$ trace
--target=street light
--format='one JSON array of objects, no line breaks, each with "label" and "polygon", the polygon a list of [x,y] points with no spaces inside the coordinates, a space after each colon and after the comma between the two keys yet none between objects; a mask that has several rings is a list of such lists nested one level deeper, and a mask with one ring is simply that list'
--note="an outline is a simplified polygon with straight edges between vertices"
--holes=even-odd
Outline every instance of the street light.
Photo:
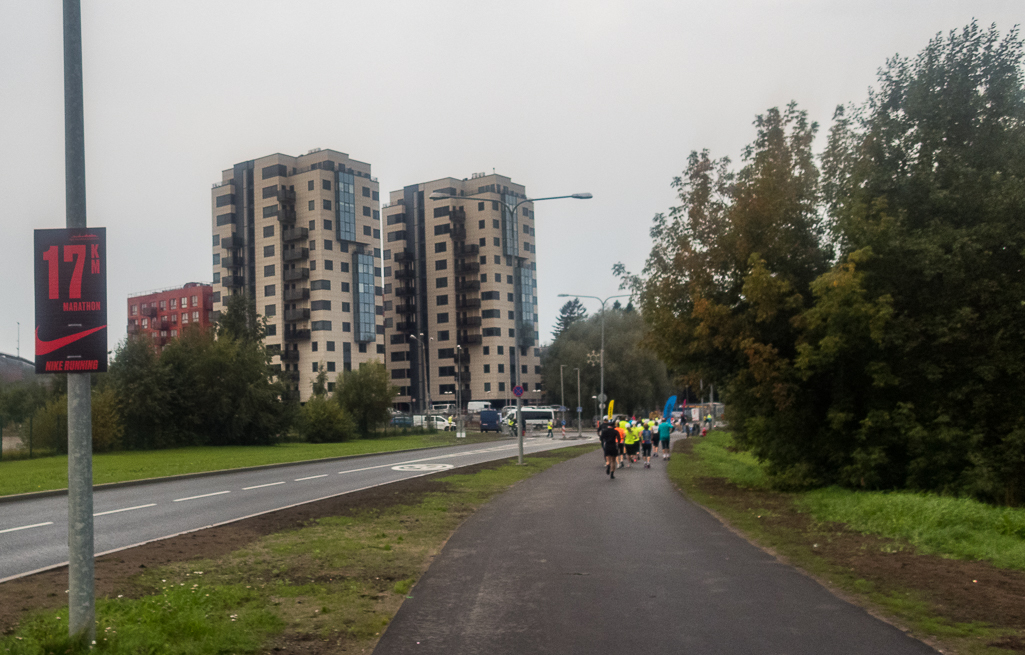
[{"label": "street light", "polygon": [[578,367],[576,368],[577,376],[577,392],[578,400],[577,404],[578,424],[578,438],[582,438],[582,409],[580,391],[581,393],[580,384],[580,368]]},{"label": "street light", "polygon": [[457,411],[456,438],[464,438],[465,434],[463,431],[461,393],[461,375],[462,359],[461,354],[462,348],[457,343],[456,348],[456,372],[457,376],[456,399]]},{"label": "street light", "polygon": [[564,364],[560,364],[560,411],[563,428],[565,423],[565,413],[564,390],[564,385],[563,370],[566,365]]},{"label": "street light", "polygon": [[[566,195],[523,199],[511,206],[501,198],[494,202],[500,203],[509,213],[510,218],[514,218],[519,207],[524,204],[547,200],[562,199],[590,199],[594,196],[590,193],[585,192]],[[523,436],[522,407],[521,396],[516,396],[516,422],[518,434],[518,464],[523,465]],[[514,324],[518,334],[517,343],[523,337],[522,314],[522,302],[518,298],[514,305]],[[513,369],[513,387],[520,386],[520,347],[518,343],[514,346]],[[458,200],[475,197],[487,193],[492,194],[496,192],[484,192],[462,196],[457,196],[438,192],[434,192],[429,196],[429,200]],[[517,262],[517,273],[514,277],[516,285],[520,285],[520,278],[518,274],[521,262]],[[533,333],[533,321],[530,328]]]},{"label": "street light", "polygon": [[[622,294],[610,296],[604,299],[594,296],[574,294],[558,294],[558,297],[565,297],[586,298],[595,299],[601,302],[602,307],[601,316],[601,327],[600,372],[600,390],[598,398],[601,404],[601,410],[604,410],[605,402],[607,398],[604,393],[604,336],[605,332],[604,325],[605,304],[609,300],[616,298],[630,297],[632,294]],[[599,420],[601,415],[599,412]]]},{"label": "street light", "polygon": [[417,341],[421,364],[422,375],[424,386],[421,394],[421,398],[424,403],[423,413],[425,416],[429,413],[430,405],[429,375],[426,362],[426,354],[425,349],[429,346],[429,341],[433,341],[433,337],[425,340],[425,333],[420,333],[419,338],[413,334],[409,335],[410,338]]}]

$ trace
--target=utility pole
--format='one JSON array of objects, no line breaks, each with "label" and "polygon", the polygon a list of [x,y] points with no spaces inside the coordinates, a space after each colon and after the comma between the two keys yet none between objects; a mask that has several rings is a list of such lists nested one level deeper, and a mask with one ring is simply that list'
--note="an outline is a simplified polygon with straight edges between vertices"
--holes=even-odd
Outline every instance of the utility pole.
[{"label": "utility pole", "polygon": [[[95,635],[94,550],[92,478],[91,389],[89,373],[69,373],[67,377],[68,393],[68,525],[69,567],[69,636],[91,643]],[[80,0],[63,0],[66,193],[66,228],[87,228],[86,206],[81,14]]]},{"label": "utility pole", "polygon": [[561,419],[564,427],[565,421],[565,413],[564,390],[564,381],[563,370],[566,365],[561,363],[560,368],[560,409]]},{"label": "utility pole", "polygon": [[577,404],[578,424],[578,438],[582,438],[582,410],[581,399],[580,372],[580,368],[576,367],[577,377],[577,396],[578,400]]}]

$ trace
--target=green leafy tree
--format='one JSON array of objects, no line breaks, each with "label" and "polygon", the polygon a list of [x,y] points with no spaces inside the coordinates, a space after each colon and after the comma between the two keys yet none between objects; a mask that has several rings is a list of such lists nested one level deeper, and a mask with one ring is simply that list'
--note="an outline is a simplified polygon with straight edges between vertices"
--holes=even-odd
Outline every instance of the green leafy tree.
[{"label": "green leafy tree", "polygon": [[654,349],[683,383],[696,388],[702,379],[724,388],[730,422],[739,441],[752,447],[757,455],[775,462],[776,449],[787,451],[804,448],[798,436],[805,413],[804,389],[793,362],[797,354],[798,329],[795,321],[813,300],[809,283],[828,269],[830,253],[825,243],[825,226],[819,207],[818,172],[811,147],[818,127],[808,121],[806,113],[792,104],[782,111],[774,108],[755,118],[756,140],[743,151],[743,167],[734,174],[727,159],[712,160],[707,151],[691,153],[685,173],[673,181],[681,203],[667,215],[656,215],[651,232],[655,244],[641,276],[630,276],[621,265],[614,269],[638,295],[641,313],[652,329],[646,344]]},{"label": "green leafy tree", "polygon": [[552,337],[557,339],[562,332],[575,322],[586,318],[587,314],[586,310],[578,298],[565,302],[560,311]]},{"label": "green leafy tree", "polygon": [[381,362],[364,363],[357,370],[347,371],[337,379],[334,398],[338,403],[355,422],[359,435],[364,438],[370,436],[376,428],[388,422],[393,401],[398,389],[391,383],[387,369]]},{"label": "green leafy tree", "polygon": [[823,161],[824,193],[842,260],[838,268],[815,284],[816,306],[805,318],[806,335],[799,364],[809,387],[819,391],[817,440],[832,445],[830,456],[811,463],[828,479],[865,487],[909,487],[954,493],[968,493],[1010,504],[1025,503],[1025,323],[1022,313],[1025,278],[1025,91],[1022,74],[1023,44],[1015,29],[1002,38],[994,26],[986,31],[975,24],[932,40],[915,59],[893,57],[880,72],[878,86],[861,107],[838,108]]},{"label": "green leafy tree", "polygon": [[311,397],[300,410],[297,426],[300,437],[307,442],[314,443],[341,442],[357,438],[355,423],[346,411],[336,402],[327,398],[323,394]]},{"label": "green leafy tree", "polygon": [[165,436],[167,426],[174,424],[178,418],[171,415],[170,395],[174,392],[151,343],[146,338],[129,336],[119,344],[107,373],[107,384],[115,391],[123,426],[122,446],[127,449],[146,449],[168,447],[178,445]]},{"label": "green leafy tree", "polygon": [[[105,389],[93,388],[91,400],[91,427],[93,452],[107,452],[120,449],[124,431],[118,406],[118,398],[114,390],[109,387]],[[42,448],[60,454],[68,454],[68,441],[67,395],[53,396],[41,407],[36,410],[33,420],[34,439]]]}]

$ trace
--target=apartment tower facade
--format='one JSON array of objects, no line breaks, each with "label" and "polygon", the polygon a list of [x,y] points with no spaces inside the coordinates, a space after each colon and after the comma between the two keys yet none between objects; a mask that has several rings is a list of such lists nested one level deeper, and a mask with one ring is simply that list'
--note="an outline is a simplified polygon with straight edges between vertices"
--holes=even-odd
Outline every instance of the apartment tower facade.
[{"label": "apartment tower facade", "polygon": [[318,372],[326,369],[329,389],[333,389],[337,375],[367,362],[385,359],[381,272],[379,187],[369,164],[351,159],[345,153],[319,148],[299,157],[276,154],[240,163],[222,172],[222,181],[214,186],[211,194],[214,280],[213,308],[217,317],[231,295],[245,293],[255,300],[257,312],[268,319],[266,342],[282,377],[302,402],[309,398]]},{"label": "apartment tower facade", "polygon": [[[498,174],[476,174],[469,179],[445,178],[392,191],[383,212],[384,321],[387,344],[387,364],[393,383],[400,388],[395,408],[417,412],[430,403],[455,402],[457,385],[461,386],[461,403],[489,400],[494,408],[515,401],[512,390],[517,381],[527,390],[522,399],[528,403],[539,400],[541,380],[538,341],[534,213],[532,203],[517,204],[526,199],[525,188]],[[431,195],[454,197],[432,200]],[[517,311],[523,319],[516,325]]]},{"label": "apartment tower facade", "polygon": [[208,284],[192,282],[182,286],[130,294],[127,301],[128,317],[127,331],[130,336],[141,335],[149,340],[158,352],[170,341],[191,325],[204,330],[211,328],[213,288]]}]

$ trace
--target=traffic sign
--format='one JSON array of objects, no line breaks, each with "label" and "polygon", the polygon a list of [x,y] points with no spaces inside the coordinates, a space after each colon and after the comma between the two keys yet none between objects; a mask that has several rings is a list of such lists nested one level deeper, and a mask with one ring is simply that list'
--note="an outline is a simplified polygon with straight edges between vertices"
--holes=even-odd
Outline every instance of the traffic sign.
[{"label": "traffic sign", "polygon": [[578,412],[576,413],[582,413],[583,409],[582,407],[578,406],[576,411]]},{"label": "traffic sign", "polygon": [[520,397],[522,396],[524,392],[524,388],[522,386],[518,385],[514,387],[513,387],[512,391],[513,393],[516,397]]},{"label": "traffic sign", "polygon": [[565,406],[560,406],[558,411],[563,412],[568,411],[568,408]]},{"label": "traffic sign", "polygon": [[600,403],[604,403],[606,402],[608,398],[606,394],[602,393],[598,395],[598,399]]},{"label": "traffic sign", "polygon": [[105,228],[100,228],[35,229],[35,355],[36,373],[103,372],[107,371],[107,316]]}]

